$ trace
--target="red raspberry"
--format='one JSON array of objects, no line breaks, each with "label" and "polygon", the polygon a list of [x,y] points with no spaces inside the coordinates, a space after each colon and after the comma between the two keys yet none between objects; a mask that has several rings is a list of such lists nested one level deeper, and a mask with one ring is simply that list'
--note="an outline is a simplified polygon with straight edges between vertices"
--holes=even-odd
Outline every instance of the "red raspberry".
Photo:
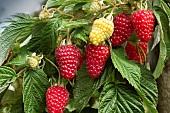
[{"label": "red raspberry", "polygon": [[[139,62],[140,62],[140,58],[141,56],[142,64],[146,63],[145,62],[145,57],[147,52],[148,44],[145,42],[138,42],[138,47],[137,47],[133,44],[132,44],[129,42],[128,41],[125,47],[125,51],[127,55],[129,60],[133,60]],[[140,51],[140,55],[139,57],[138,50]]]},{"label": "red raspberry", "polygon": [[154,26],[155,18],[153,13],[152,10],[140,10],[135,12],[134,12],[132,16],[132,23],[136,33],[140,41],[147,42],[150,40],[151,40],[153,31],[154,31]]},{"label": "red raspberry", "polygon": [[63,77],[68,80],[72,80],[74,78],[78,67],[80,67],[81,59],[82,61],[82,56],[80,51],[76,46],[72,45],[63,45],[56,49],[55,53],[56,59],[56,61],[59,66],[60,72]]},{"label": "red raspberry", "polygon": [[131,35],[133,31],[133,27],[132,24],[131,19],[128,15],[121,13],[116,16],[115,17],[113,21],[114,23],[114,31],[111,38],[111,42],[113,46],[119,46],[125,42]]},{"label": "red raspberry", "polygon": [[67,90],[68,89],[63,88],[65,87],[59,86],[53,86],[49,88],[48,89],[46,93],[46,102],[47,108],[49,113],[63,113],[64,110],[66,105],[67,105],[69,98],[69,94]]},{"label": "red raspberry", "polygon": [[109,47],[105,45],[100,45],[96,46],[92,44],[88,44],[86,47],[85,51],[86,59],[87,68],[89,75],[93,78],[97,78],[101,75],[100,74],[104,67],[106,62],[109,57],[110,54]]}]

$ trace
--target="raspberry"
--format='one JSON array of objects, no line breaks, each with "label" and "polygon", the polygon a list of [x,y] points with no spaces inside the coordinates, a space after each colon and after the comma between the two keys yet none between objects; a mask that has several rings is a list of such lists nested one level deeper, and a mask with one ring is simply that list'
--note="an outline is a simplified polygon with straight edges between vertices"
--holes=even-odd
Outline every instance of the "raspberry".
[{"label": "raspberry", "polygon": [[[125,51],[127,55],[129,60],[133,60],[139,62],[140,62],[140,58],[141,56],[142,64],[144,64],[145,63],[147,50],[148,46],[149,45],[145,42],[138,42],[138,46],[137,44],[138,47],[137,47],[133,44],[132,44],[129,42],[128,41],[125,47]],[[140,51],[140,55],[139,57],[138,51]]]},{"label": "raspberry", "polygon": [[104,67],[106,62],[109,57],[110,54],[109,47],[105,45],[100,45],[96,46],[92,44],[88,44],[86,47],[85,51],[86,59],[87,68],[89,75],[93,78],[97,78],[101,75],[100,74]]},{"label": "raspberry", "polygon": [[47,108],[49,113],[63,113],[64,110],[66,105],[67,105],[69,98],[69,94],[67,90],[68,89],[63,88],[65,87],[59,86],[53,86],[49,88],[48,89],[46,93],[46,102]]},{"label": "raspberry", "polygon": [[43,55],[37,55],[36,57],[36,53],[33,53],[32,56],[28,56],[26,59],[26,63],[28,67],[35,68],[39,67],[40,62],[41,64],[41,60],[43,57]]},{"label": "raspberry", "polygon": [[42,7],[42,9],[39,15],[39,19],[42,20],[47,19],[53,17],[53,13],[50,13],[47,9],[46,7]]},{"label": "raspberry", "polygon": [[99,2],[97,1],[95,1],[91,3],[90,6],[90,11],[91,13],[95,13],[99,11],[101,8],[101,6]]},{"label": "raspberry", "polygon": [[132,23],[134,27],[136,33],[140,41],[147,42],[150,40],[151,40],[153,31],[154,31],[154,26],[155,18],[153,13],[152,10],[141,10],[134,12],[132,16]]},{"label": "raspberry", "polygon": [[63,77],[68,80],[72,80],[75,76],[77,69],[80,65],[80,61],[82,60],[81,52],[80,51],[76,46],[72,45],[64,45],[62,46],[61,46],[57,48],[56,47],[55,55],[56,57],[56,61],[59,66],[60,72]]},{"label": "raspberry", "polygon": [[39,64],[39,62],[36,58],[32,57],[28,57],[27,60],[27,66],[32,68],[36,68]]},{"label": "raspberry", "polygon": [[90,37],[89,35],[90,41],[91,43],[97,46],[98,45],[103,42],[111,36],[114,30],[114,26],[113,22],[107,19],[103,18],[98,18],[100,19],[95,20],[93,24],[91,32],[90,33]]},{"label": "raspberry", "polygon": [[125,42],[131,35],[133,31],[133,27],[132,24],[131,19],[128,15],[121,13],[120,13],[115,17],[113,23],[114,21],[114,31],[112,35],[111,39],[110,39],[113,46],[119,46]]}]

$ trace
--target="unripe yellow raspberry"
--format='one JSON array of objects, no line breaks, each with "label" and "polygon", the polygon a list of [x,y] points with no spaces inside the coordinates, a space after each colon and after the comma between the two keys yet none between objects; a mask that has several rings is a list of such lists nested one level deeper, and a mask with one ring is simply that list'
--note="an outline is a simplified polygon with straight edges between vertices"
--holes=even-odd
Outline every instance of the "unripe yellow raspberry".
[{"label": "unripe yellow raspberry", "polygon": [[37,68],[35,67],[39,66],[39,63],[37,59],[33,57],[28,57],[27,60],[27,66],[33,68]]},{"label": "unripe yellow raspberry", "polygon": [[52,13],[49,12],[46,7],[42,6],[42,9],[39,15],[39,19],[41,20],[46,19],[53,17],[54,12]]},{"label": "unripe yellow raspberry", "polygon": [[36,56],[36,53],[33,53],[32,56],[27,56],[26,61],[27,66],[32,68],[36,68],[40,66],[39,65],[41,62],[42,57],[43,59],[43,55],[39,56],[41,55]]},{"label": "unripe yellow raspberry", "polygon": [[114,30],[114,25],[112,21],[105,18],[100,18],[96,20],[95,20],[93,24],[91,32],[90,33],[90,37],[89,35],[90,41],[91,43],[97,46],[98,45],[108,39],[112,34]]},{"label": "unripe yellow raspberry", "polygon": [[91,13],[95,13],[99,11],[101,8],[101,4],[96,0],[95,1],[91,3],[90,7],[90,11]]}]

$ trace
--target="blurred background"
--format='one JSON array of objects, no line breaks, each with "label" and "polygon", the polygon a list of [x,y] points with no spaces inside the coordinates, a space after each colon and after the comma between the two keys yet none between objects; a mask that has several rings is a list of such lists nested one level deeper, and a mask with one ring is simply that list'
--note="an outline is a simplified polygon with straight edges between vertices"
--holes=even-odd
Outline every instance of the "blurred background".
[{"label": "blurred background", "polygon": [[33,15],[35,11],[36,12],[39,11],[41,8],[41,6],[44,1],[45,0],[0,0],[0,22],[4,21],[7,18],[11,16],[9,15],[13,15],[17,13],[25,13]]}]

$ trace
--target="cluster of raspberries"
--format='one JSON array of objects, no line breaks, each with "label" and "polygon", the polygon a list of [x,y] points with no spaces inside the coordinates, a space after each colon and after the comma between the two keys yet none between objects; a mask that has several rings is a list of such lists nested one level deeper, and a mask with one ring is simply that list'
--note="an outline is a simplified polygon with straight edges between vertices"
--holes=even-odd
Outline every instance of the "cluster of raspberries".
[{"label": "cluster of raspberries", "polygon": [[[154,24],[155,18],[153,12],[150,10],[140,10],[135,12],[131,15],[128,15],[121,13],[115,16],[114,20],[112,21],[105,18],[100,18],[94,21],[91,32],[90,31],[90,36],[89,36],[91,44],[87,44],[85,50],[86,64],[89,75],[93,78],[98,78],[100,75],[106,63],[106,62],[110,55],[110,51],[108,46],[103,44],[104,40],[110,39],[110,41],[113,47],[119,46],[125,43],[125,51],[127,55],[129,60],[134,60],[138,62],[143,63],[146,61],[146,56],[148,45],[148,41],[151,40],[152,34],[154,30]],[[80,68],[84,61],[83,56],[80,50],[74,45],[63,45],[59,47],[57,47],[55,52],[56,62],[57,63],[59,67],[60,73],[65,79],[70,80],[74,79],[77,71]],[[46,95],[46,100],[47,106],[49,113],[63,113],[65,107],[68,102],[69,98],[69,94],[67,90],[63,87],[59,85],[55,86],[53,86],[48,89]],[[138,39],[137,43],[133,43],[129,41],[126,40],[130,37],[131,37],[132,33],[136,33]]]}]

